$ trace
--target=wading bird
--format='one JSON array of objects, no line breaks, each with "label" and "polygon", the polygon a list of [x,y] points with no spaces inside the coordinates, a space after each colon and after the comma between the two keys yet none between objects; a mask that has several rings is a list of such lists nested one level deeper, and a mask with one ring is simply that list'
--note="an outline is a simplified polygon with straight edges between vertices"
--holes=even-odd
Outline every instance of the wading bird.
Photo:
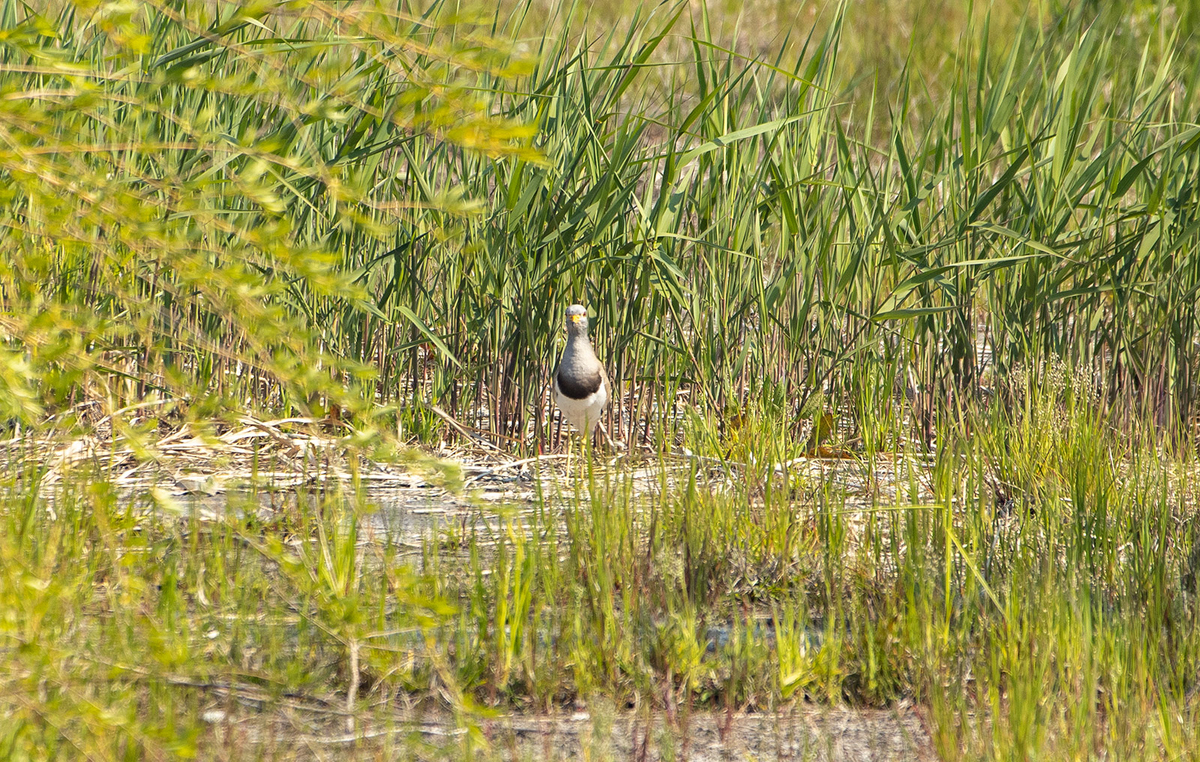
[{"label": "wading bird", "polygon": [[588,336],[588,320],[585,307],[577,304],[567,308],[565,313],[568,341],[553,377],[553,385],[555,400],[564,417],[585,437],[590,437],[609,401],[609,383],[603,366],[596,356]]}]

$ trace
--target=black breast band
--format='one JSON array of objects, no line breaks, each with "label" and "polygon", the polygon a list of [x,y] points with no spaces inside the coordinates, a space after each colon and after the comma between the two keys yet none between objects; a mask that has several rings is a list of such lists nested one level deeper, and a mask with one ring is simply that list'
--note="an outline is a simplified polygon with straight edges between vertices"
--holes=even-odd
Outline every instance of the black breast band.
[{"label": "black breast band", "polygon": [[599,372],[581,377],[569,377],[559,372],[556,376],[558,388],[566,397],[577,400],[583,400],[598,391],[602,383],[602,377]]}]

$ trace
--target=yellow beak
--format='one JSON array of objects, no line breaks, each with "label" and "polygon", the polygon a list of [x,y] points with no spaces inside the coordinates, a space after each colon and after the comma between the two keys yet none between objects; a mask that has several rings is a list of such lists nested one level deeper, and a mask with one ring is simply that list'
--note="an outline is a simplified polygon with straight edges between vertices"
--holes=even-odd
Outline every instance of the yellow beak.
[{"label": "yellow beak", "polygon": [[570,318],[573,323],[578,323],[584,317],[581,315],[572,315]]}]

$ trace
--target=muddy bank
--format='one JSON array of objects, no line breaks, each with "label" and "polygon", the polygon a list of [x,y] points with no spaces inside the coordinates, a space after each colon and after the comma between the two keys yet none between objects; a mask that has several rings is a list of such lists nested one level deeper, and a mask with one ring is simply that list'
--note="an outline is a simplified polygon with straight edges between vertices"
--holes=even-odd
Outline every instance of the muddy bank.
[{"label": "muddy bank", "polygon": [[571,760],[605,760],[713,762],[731,760],[780,760],[812,762],[907,762],[935,759],[922,709],[904,706],[888,709],[854,709],[804,704],[772,713],[679,712],[672,716],[660,711],[596,709],[557,714],[512,714],[477,719],[474,728],[459,727],[439,712],[378,723],[380,718],[362,723],[353,734],[333,718],[299,717],[294,710],[270,717],[242,712],[229,716],[215,708],[204,714],[212,730],[228,742],[270,748],[272,752],[341,760],[386,757],[426,760],[453,758],[488,760],[553,762]]},{"label": "muddy bank", "polygon": [[705,712],[671,718],[660,712],[651,717],[625,712],[583,712],[562,716],[537,717],[513,716],[484,722],[484,734],[502,759],[567,760],[571,759],[654,760],[685,759],[700,762],[723,760],[807,760],[826,762],[870,762],[934,759],[927,732],[919,713],[908,707],[891,710],[857,710],[807,706],[774,714],[731,714]]}]

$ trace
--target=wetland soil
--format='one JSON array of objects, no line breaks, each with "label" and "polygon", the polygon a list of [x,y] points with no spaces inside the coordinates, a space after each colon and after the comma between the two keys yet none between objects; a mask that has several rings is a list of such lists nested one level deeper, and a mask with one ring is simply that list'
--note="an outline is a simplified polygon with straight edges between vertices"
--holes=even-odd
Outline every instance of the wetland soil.
[{"label": "wetland soil", "polygon": [[505,759],[567,760],[572,759],[652,760],[685,759],[700,762],[724,760],[808,760],[824,762],[870,762],[935,759],[921,716],[910,708],[881,710],[807,706],[775,714],[735,714],[696,712],[685,720],[677,715],[673,722],[659,712],[649,723],[644,715],[620,712],[609,715],[581,713],[561,716],[513,716],[484,723],[484,733]]},{"label": "wetland soil", "polygon": [[406,759],[470,758],[488,760],[551,762],[582,759],[645,762],[684,760],[695,762],[778,760],[813,762],[904,762],[936,759],[921,711],[913,708],[867,709],[803,705],[774,713],[693,712],[687,719],[677,714],[673,720],[660,711],[648,718],[645,712],[604,710],[556,714],[512,714],[480,720],[478,727],[483,740],[466,747],[464,731],[456,728],[449,718],[426,717],[377,729],[365,722],[357,733],[346,735],[341,725],[286,722],[281,716],[263,726],[261,716],[222,722],[225,733],[271,747],[285,758],[358,759],[371,759],[403,749]]}]

